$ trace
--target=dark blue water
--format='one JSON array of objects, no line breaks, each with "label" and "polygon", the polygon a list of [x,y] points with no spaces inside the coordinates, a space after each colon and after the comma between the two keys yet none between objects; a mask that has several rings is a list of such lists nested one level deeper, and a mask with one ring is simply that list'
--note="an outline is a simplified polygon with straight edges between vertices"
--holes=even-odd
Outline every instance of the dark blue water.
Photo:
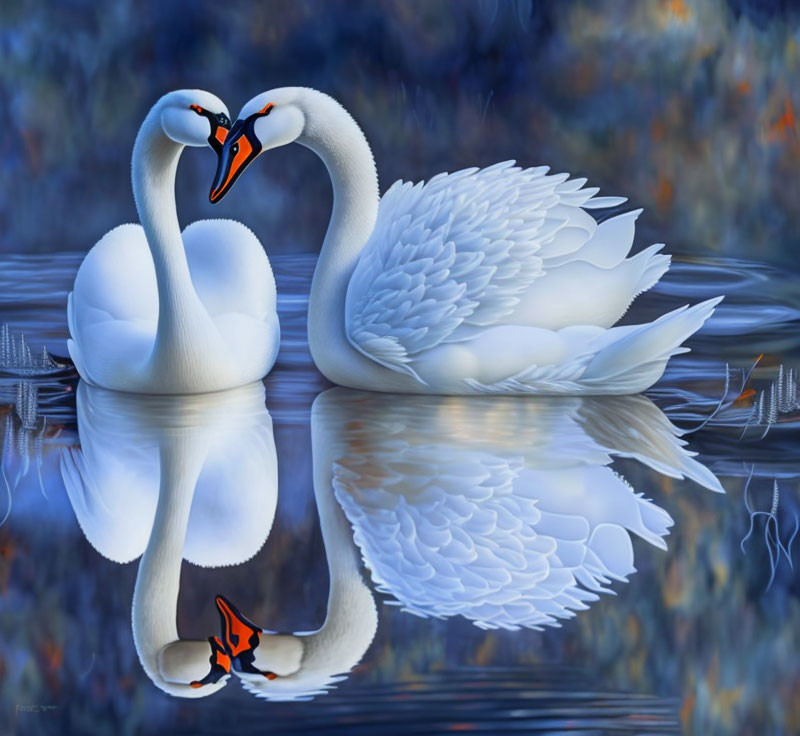
[{"label": "dark blue water", "polygon": [[[330,385],[314,370],[305,341],[305,315],[313,256],[275,258],[283,350],[255,405],[184,407],[107,403],[80,390],[71,370],[39,380],[10,376],[0,379],[0,424],[3,440],[0,525],[0,731],[15,733],[445,733],[796,733],[800,728],[796,694],[800,682],[798,585],[788,548],[798,509],[798,410],[790,403],[789,369],[800,368],[800,296],[795,275],[754,263],[730,260],[677,262],[659,287],[639,300],[628,320],[642,321],[682,304],[725,293],[727,299],[685,355],[676,357],[647,400],[395,400],[332,392],[311,405]],[[327,651],[348,650],[358,661],[327,674],[283,694],[308,696],[301,702],[272,702],[255,696],[234,676],[218,694],[190,702],[159,691],[140,665],[132,636],[131,605],[138,564],[159,489],[154,460],[164,449],[164,426],[178,427],[210,453],[194,498],[181,573],[176,625],[181,638],[202,639],[220,629],[212,597],[222,592],[266,630],[315,631],[325,622],[331,578],[346,573],[328,566],[331,559],[351,555],[376,615],[373,633],[366,605],[343,606]],[[0,264],[0,318],[33,347],[66,356],[65,300],[80,257],[4,257]],[[64,485],[64,456],[86,459],[82,506]],[[562,567],[585,571],[607,592],[583,601],[586,584],[565,583]],[[667,419],[685,431],[689,461],[664,427]],[[701,487],[703,466],[720,479],[725,495]],[[264,480],[273,440],[278,484]],[[85,478],[107,479],[96,495]],[[676,463],[695,481],[674,479]],[[480,565],[457,542],[478,549]],[[315,478],[312,462],[328,472]]]}]

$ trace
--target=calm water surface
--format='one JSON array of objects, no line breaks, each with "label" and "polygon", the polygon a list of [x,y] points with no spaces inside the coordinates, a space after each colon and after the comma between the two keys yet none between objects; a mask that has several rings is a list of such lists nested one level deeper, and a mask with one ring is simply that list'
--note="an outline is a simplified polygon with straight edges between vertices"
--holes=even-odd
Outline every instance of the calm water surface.
[{"label": "calm water surface", "polygon": [[[157,400],[117,395],[81,385],[70,368],[40,379],[5,374],[0,380],[0,428],[3,445],[0,494],[0,680],[2,733],[444,733],[675,733],[788,734],[800,732],[800,593],[789,544],[798,516],[798,418],[788,369],[800,367],[800,295],[795,275],[744,261],[683,261],[627,315],[630,321],[648,320],[668,309],[722,293],[729,295],[717,313],[646,397],[557,399],[394,397],[333,388],[315,370],[305,343],[305,310],[314,257],[274,258],[284,344],[275,371],[261,384],[211,397]],[[178,607],[145,575],[137,592],[159,622],[176,619],[180,638],[203,640],[220,630],[213,596],[221,592],[266,630],[314,633],[303,642],[309,654],[296,674],[273,681],[231,678],[221,692],[192,701],[161,693],[141,664],[132,629],[132,605],[140,555],[157,542],[180,550],[162,566],[181,574]],[[0,261],[0,318],[36,350],[66,356],[65,302],[80,256],[64,255],[41,258],[5,256]],[[192,511],[151,539],[159,494]],[[742,377],[764,353],[745,386]]]}]

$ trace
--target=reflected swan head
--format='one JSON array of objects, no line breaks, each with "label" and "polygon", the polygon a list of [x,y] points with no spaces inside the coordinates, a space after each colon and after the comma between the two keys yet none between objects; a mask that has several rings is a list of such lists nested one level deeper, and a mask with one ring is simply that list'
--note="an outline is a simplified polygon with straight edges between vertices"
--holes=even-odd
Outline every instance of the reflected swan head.
[{"label": "reflected swan head", "polygon": [[[252,689],[258,690],[260,685],[293,675],[301,669],[304,648],[301,637],[266,632],[247,618],[229,601],[223,595],[217,595],[215,601],[220,617],[223,642],[227,652],[232,659],[234,670]],[[258,667],[254,662],[258,652]]]},{"label": "reflected swan head", "polygon": [[261,383],[215,394],[183,396],[148,396],[118,393],[81,384],[77,396],[78,426],[82,449],[62,454],[62,474],[73,509],[87,538],[104,556],[122,561],[141,555],[132,604],[134,642],[142,667],[155,685],[169,694],[186,698],[205,697],[224,687],[231,674],[231,660],[220,637],[212,636],[200,641],[180,638],[176,623],[182,558],[207,566],[237,564],[251,557],[264,544],[274,519],[277,497],[277,466],[271,420],[264,404],[264,389]]},{"label": "reflected swan head", "polygon": [[[377,629],[378,617],[373,595],[362,576],[360,555],[353,541],[352,530],[334,496],[331,484],[330,466],[318,463],[314,456],[314,491],[329,573],[328,607],[324,622],[317,631],[288,634],[270,633],[244,615],[225,596],[217,596],[216,603],[220,615],[221,635],[232,662],[232,672],[239,677],[244,688],[258,697],[274,701],[307,700],[324,693],[346,677],[355,665],[359,663],[372,642]],[[316,447],[317,439],[312,422],[312,442]]]}]

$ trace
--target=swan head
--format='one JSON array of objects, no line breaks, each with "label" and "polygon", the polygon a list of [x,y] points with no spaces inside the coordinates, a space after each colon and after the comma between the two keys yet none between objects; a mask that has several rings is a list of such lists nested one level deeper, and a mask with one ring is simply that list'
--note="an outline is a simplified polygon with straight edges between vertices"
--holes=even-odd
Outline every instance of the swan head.
[{"label": "swan head", "polygon": [[169,93],[161,98],[154,108],[165,134],[176,143],[194,147],[203,147],[209,144],[219,155],[231,125],[228,109],[219,98],[202,90],[181,90]]},{"label": "swan head", "polygon": [[302,135],[305,127],[306,116],[301,105],[302,88],[281,88],[262,93],[250,100],[241,110],[218,154],[218,167],[209,197],[212,203],[218,203],[230,189],[241,174],[262,152],[294,142]]}]

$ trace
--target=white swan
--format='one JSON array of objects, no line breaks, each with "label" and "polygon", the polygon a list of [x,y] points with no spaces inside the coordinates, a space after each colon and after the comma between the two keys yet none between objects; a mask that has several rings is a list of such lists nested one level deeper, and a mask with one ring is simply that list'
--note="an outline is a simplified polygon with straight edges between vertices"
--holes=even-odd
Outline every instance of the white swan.
[{"label": "white swan", "polygon": [[374,638],[379,618],[373,596],[360,571],[360,554],[354,543],[350,526],[334,496],[332,488],[332,467],[326,455],[315,448],[326,448],[325,428],[315,424],[312,414],[313,473],[315,495],[329,572],[329,591],[326,617],[320,629],[310,633],[283,635],[267,632],[246,618],[224,597],[218,596],[216,600],[222,623],[222,639],[233,662],[233,672],[241,678],[243,686],[255,695],[275,701],[305,700],[322,693],[341,680],[361,660]]},{"label": "white swan", "polygon": [[509,398],[407,397],[357,392],[337,387],[317,397],[313,409],[314,463],[331,475],[336,496],[355,530],[355,539],[376,585],[412,614],[438,617],[463,616],[482,628],[541,628],[585,610],[612,581],[624,581],[635,571],[631,534],[662,548],[672,520],[664,510],[640,495],[610,467],[613,457],[631,457],[668,476],[687,477],[714,491],[723,491],[717,479],[686,450],[677,430],[650,400],[642,396],[524,400]]},{"label": "white swan", "polygon": [[81,527],[89,542],[105,557],[124,563],[142,554],[132,601],[133,638],[143,669],[155,685],[171,695],[190,698],[208,696],[225,685],[231,661],[218,636],[202,642],[180,638],[176,621],[182,558],[204,566],[238,565],[253,556],[264,544],[273,523],[277,499],[277,464],[271,418],[264,405],[264,387],[260,382],[226,392],[198,396],[150,397],[108,391],[80,382],[77,398],[78,424],[81,448],[62,453],[61,468],[66,490]]},{"label": "white swan", "polygon": [[657,244],[628,259],[638,211],[625,213],[598,225],[586,210],[623,203],[621,198],[596,198],[597,189],[584,189],[585,179],[569,180],[567,174],[547,175],[547,167],[519,169],[512,162],[436,176],[426,184],[395,183],[380,200],[375,164],[366,138],[348,112],[331,97],[312,89],[289,87],[264,92],[245,104],[222,149],[210,200],[219,202],[245,168],[263,151],[296,141],[315,151],[325,163],[333,183],[334,207],[312,283],[308,322],[309,345],[317,367],[330,381],[355,388],[410,393],[468,394],[489,393],[522,394],[622,394],[643,391],[659,379],[670,356],[685,350],[680,344],[703,325],[720,298],[676,310],[648,324],[612,328],[638,294],[650,288],[670,266]]},{"label": "white swan", "polygon": [[236,387],[261,378],[272,368],[278,351],[279,337],[275,283],[270,264],[257,238],[242,224],[228,220],[203,220],[189,225],[181,235],[176,212],[174,185],[178,161],[185,145],[219,147],[230,124],[224,104],[216,97],[199,89],[167,93],[154,105],[141,126],[133,149],[132,166],[133,191],[142,225],[124,224],[110,231],[90,250],[79,270],[68,302],[69,352],[79,372],[86,381],[105,388],[133,392],[182,394],[213,391]]}]

